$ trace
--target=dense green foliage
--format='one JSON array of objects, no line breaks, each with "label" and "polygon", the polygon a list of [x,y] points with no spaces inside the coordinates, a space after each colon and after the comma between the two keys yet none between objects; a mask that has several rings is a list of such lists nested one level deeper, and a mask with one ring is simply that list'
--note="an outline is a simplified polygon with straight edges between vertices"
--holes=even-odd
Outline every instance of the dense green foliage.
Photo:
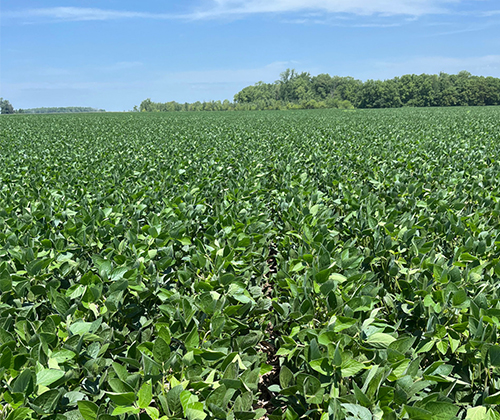
[{"label": "dense green foliage", "polygon": [[0,399],[3,413],[9,420],[30,418],[106,420],[174,418],[248,420],[266,415],[270,420],[327,419],[500,419],[500,348],[498,328],[500,321],[500,108],[478,108],[339,111],[335,110],[276,113],[111,114],[43,116],[14,116],[0,120]]},{"label": "dense green foliage", "polygon": [[15,111],[13,107],[8,100],[4,100],[3,98],[0,98],[0,113],[3,114],[13,114]]},{"label": "dense green foliage", "polygon": [[280,80],[272,84],[259,83],[245,88],[235,96],[235,102],[240,103],[257,103],[263,106],[275,102],[286,104],[295,104],[305,108],[335,107],[341,101],[348,101],[358,108],[395,108],[403,106],[421,107],[438,106],[471,106],[500,105],[500,78],[473,76],[465,70],[456,75],[451,75],[444,73],[437,75],[406,75],[383,81],[379,80],[368,80],[364,82],[348,77],[332,77],[327,74],[322,74],[312,77],[307,73],[295,73],[292,69],[282,73]]},{"label": "dense green foliage", "polygon": [[85,113],[106,112],[102,109],[98,109],[90,107],[42,107],[40,108],[20,109],[16,112],[26,114],[47,114],[68,113]]},{"label": "dense green foliage", "polygon": [[312,102],[308,104],[298,103],[288,103],[280,101],[233,102],[228,101],[230,100],[188,103],[181,104],[174,101],[165,103],[153,102],[148,98],[141,103],[139,108],[134,107],[135,111],[148,112],[158,112],[215,111],[243,111],[266,110],[287,110],[310,109],[326,108],[353,109],[353,105],[348,101],[332,100],[327,104]]},{"label": "dense green foliage", "polygon": [[349,77],[331,76],[327,74],[312,76],[307,72],[297,73],[293,70],[287,70],[281,74],[280,79],[273,83],[259,82],[255,85],[246,87],[235,95],[233,103],[226,101],[198,102],[191,104],[179,104],[174,101],[166,103],[157,103],[146,100],[141,103],[140,110],[161,112],[174,111],[219,111],[242,110],[316,109],[329,108],[395,108],[404,106],[417,107],[477,106],[500,105],[500,78],[474,76],[464,71],[456,75],[441,73],[437,75],[406,75],[388,80],[369,80],[365,82]]}]

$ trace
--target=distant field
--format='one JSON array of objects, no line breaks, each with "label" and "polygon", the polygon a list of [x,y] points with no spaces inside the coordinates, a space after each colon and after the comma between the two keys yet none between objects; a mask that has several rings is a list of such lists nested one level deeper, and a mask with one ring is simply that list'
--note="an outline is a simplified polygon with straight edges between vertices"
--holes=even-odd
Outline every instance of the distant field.
[{"label": "distant field", "polygon": [[0,117],[0,408],[9,420],[31,418],[103,420],[168,418],[248,420],[266,417],[272,420],[326,419],[500,419],[500,107],[474,108],[160,114],[22,115]]}]

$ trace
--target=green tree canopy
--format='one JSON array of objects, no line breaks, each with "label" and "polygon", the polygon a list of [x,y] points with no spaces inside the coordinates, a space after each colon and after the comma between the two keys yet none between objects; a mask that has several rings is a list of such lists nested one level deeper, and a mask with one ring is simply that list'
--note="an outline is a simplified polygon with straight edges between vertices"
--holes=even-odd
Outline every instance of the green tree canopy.
[{"label": "green tree canopy", "polygon": [[199,102],[181,105],[174,102],[156,103],[147,98],[140,106],[140,111],[196,111],[201,110],[212,111],[248,110],[295,109],[330,108],[380,108],[448,106],[473,106],[500,105],[500,79],[491,77],[474,76],[465,70],[453,76],[442,72],[438,75],[410,74],[387,80],[368,80],[364,82],[351,77],[331,76],[327,74],[312,76],[306,72],[299,73],[293,69],[288,69],[281,73],[279,79],[272,83],[259,82],[244,88],[234,96],[234,102]]},{"label": "green tree canopy", "polygon": [[15,112],[13,107],[8,100],[4,100],[3,98],[0,98],[0,113],[3,114],[12,114]]}]

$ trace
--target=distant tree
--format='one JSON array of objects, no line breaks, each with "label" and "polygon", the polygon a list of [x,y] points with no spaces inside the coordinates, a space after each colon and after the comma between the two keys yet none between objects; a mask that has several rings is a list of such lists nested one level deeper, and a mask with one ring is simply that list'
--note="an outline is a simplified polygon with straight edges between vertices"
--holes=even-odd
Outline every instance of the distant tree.
[{"label": "distant tree", "polygon": [[140,104],[140,111],[143,112],[149,112],[153,111],[152,106],[152,102],[149,98],[145,100]]},{"label": "distant tree", "polygon": [[8,100],[4,100],[3,98],[0,98],[0,110],[1,114],[12,114],[14,113],[14,109],[13,107]]},{"label": "distant tree", "polygon": [[333,85],[331,76],[327,74],[321,74],[312,78],[311,83],[312,81],[312,88],[315,94],[319,99],[326,100],[329,96],[333,96]]},{"label": "distant tree", "polygon": [[340,101],[337,107],[340,109],[354,109],[354,107],[351,102],[347,100]]},{"label": "distant tree", "polygon": [[[88,107],[42,107],[40,108],[36,108],[26,109],[22,110],[22,113],[29,114],[52,114],[73,113],[84,113],[105,112],[105,109],[99,109]],[[19,110],[18,113],[21,113],[21,110]]]}]

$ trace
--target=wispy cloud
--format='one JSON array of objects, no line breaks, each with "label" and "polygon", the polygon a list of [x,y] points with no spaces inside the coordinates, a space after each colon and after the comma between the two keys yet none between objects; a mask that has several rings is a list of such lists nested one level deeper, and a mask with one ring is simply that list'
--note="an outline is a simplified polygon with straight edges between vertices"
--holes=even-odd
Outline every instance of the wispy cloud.
[{"label": "wispy cloud", "polygon": [[[492,20],[489,21],[476,23],[459,26],[455,23],[447,23],[449,22],[428,24],[427,26],[442,27],[447,27],[451,29],[439,32],[434,32],[426,33],[421,36],[426,37],[434,37],[439,36],[454,35],[464,33],[474,32],[486,30],[492,27],[500,25],[500,22]],[[450,28],[450,26],[454,26],[456,28]]]},{"label": "wispy cloud", "polygon": [[343,13],[361,15],[384,15],[388,16],[399,15],[408,15],[417,16],[436,13],[444,13],[448,12],[447,4],[459,2],[461,0],[401,0],[395,1],[389,0],[274,0],[213,0],[210,7],[195,13],[198,18],[205,18],[269,13],[283,13],[313,11],[320,11],[324,13]]},{"label": "wispy cloud", "polygon": [[483,17],[485,18],[499,16],[500,14],[500,10],[488,10],[484,11],[469,11],[457,13],[466,16]]},{"label": "wispy cloud", "polygon": [[54,7],[50,8],[46,8],[30,9],[18,11],[3,11],[4,18],[21,19],[25,20],[44,19],[59,21],[101,21],[125,19],[180,19],[187,16],[168,14],[158,14],[145,12],[129,11],[111,10],[95,8],[67,7]]},{"label": "wispy cloud", "polygon": [[281,21],[284,23],[300,25],[326,25],[339,27],[352,28],[388,28],[401,27],[404,23],[379,23],[375,22],[363,23],[353,23],[351,24],[339,22],[338,20],[333,21],[329,19],[309,19],[305,18],[303,19],[288,19]]},{"label": "wispy cloud", "polygon": [[[309,22],[313,21],[311,13],[316,13],[318,17],[328,15],[387,16],[411,16],[415,17],[431,14],[447,14],[453,12],[453,6],[465,0],[331,0],[330,0],[205,0],[202,6],[194,10],[187,10],[185,14],[156,13],[136,11],[78,7],[61,7],[39,8],[19,10],[3,10],[3,19],[21,19],[25,22],[44,21],[101,21],[131,19],[179,20],[232,19],[255,14],[283,14],[298,13],[302,14],[302,20]],[[498,15],[500,11],[481,12],[481,16],[489,16]],[[316,19],[317,23],[321,23],[322,19]]]},{"label": "wispy cloud", "polygon": [[500,10],[493,10],[489,11],[486,11],[480,14],[480,16],[486,17],[499,16],[500,14]]}]

